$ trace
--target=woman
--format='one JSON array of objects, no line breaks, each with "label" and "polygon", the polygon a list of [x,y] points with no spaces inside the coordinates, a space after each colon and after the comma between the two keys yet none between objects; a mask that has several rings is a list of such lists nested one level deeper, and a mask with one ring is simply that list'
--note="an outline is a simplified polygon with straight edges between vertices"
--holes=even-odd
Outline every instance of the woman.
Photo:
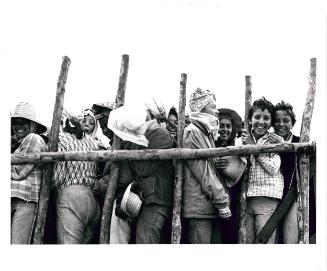
[{"label": "woman", "polygon": [[[38,204],[42,173],[42,169],[39,165],[33,164],[20,164],[16,165],[11,165],[11,244],[29,244],[32,233]],[[46,151],[46,144],[40,135],[48,129],[36,119],[35,113],[33,108],[29,103],[21,102],[16,107],[11,119],[12,123],[12,127],[15,149],[12,153],[29,153],[42,152]]]},{"label": "woman", "polygon": [[[241,183],[242,182],[238,182],[245,168],[246,160],[239,160],[243,164],[239,168],[240,170],[235,180],[235,178],[229,182],[230,177],[226,170],[234,161],[229,157],[224,157],[220,158],[217,158],[215,163],[219,176],[224,179],[229,191],[230,201],[230,208],[232,213],[232,217],[230,223],[222,223],[222,233],[223,243],[238,243],[238,198],[240,193]],[[234,146],[235,142],[236,134],[241,130],[242,120],[238,113],[233,110],[226,108],[219,108],[218,111],[219,127],[218,131],[219,135],[218,140],[214,142],[216,147],[221,147]]]},{"label": "woman", "polygon": [[[275,153],[264,153],[251,155],[250,160],[249,177],[247,191],[247,208],[246,231],[247,243],[253,243],[261,230],[267,222],[277,207],[282,196],[283,192],[284,182],[280,167],[281,163],[280,156]],[[273,123],[274,111],[274,107],[272,103],[263,97],[253,102],[249,112],[249,119],[251,130],[249,135],[246,131],[242,131],[242,141],[244,145],[250,144],[253,145],[262,145],[271,144],[276,138],[283,141],[283,138],[268,131]],[[275,240],[276,231],[274,231],[267,243],[274,244]]]},{"label": "woman", "polygon": [[[100,222],[101,214],[98,203],[94,196],[92,189],[98,181],[96,178],[97,172],[97,163],[92,161],[67,161],[65,162],[56,162],[54,167],[53,176],[53,187],[55,191],[57,216],[57,243],[62,244],[75,244],[90,243]],[[77,118],[69,116],[64,123],[63,132],[59,134],[59,138],[58,151],[91,151],[98,150],[98,144],[93,138],[85,134]]]}]

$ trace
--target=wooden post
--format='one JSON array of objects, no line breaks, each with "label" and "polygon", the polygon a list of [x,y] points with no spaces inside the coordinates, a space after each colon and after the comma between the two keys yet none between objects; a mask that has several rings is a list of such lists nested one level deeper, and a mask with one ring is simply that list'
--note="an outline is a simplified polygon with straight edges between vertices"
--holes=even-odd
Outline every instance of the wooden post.
[{"label": "wooden post", "polygon": [[[57,84],[56,98],[54,107],[52,123],[50,132],[49,136],[49,140],[48,147],[49,151],[56,152],[58,149],[59,133],[61,120],[63,109],[64,98],[65,90],[65,86],[67,79],[68,71],[71,61],[67,56],[64,56],[62,62],[61,69]],[[52,176],[53,168],[53,164],[46,164],[43,169],[41,187],[35,226],[34,231],[33,244],[42,244],[43,242],[44,229],[48,207],[49,198],[50,192],[50,185]]]},{"label": "wooden post", "polygon": [[[115,197],[119,174],[119,164],[116,162],[111,162],[110,167],[109,180],[104,202],[102,214],[101,226],[100,233],[100,241],[99,239],[100,244],[108,244],[110,241],[110,235],[111,219]],[[127,79],[129,63],[129,55],[123,55],[122,60],[120,72],[118,89],[115,102],[120,106],[124,105],[125,98],[125,94]],[[120,138],[114,135],[112,147],[113,150],[119,150],[121,147],[121,143]]]},{"label": "wooden post", "polygon": [[[181,237],[181,203],[182,193],[183,171],[183,161],[179,160],[176,160],[175,173],[174,198],[173,214],[172,227],[172,233],[171,244],[179,244]],[[179,108],[178,116],[177,139],[177,148],[183,148],[183,134],[185,126],[185,116],[186,94],[186,87],[187,75],[183,73],[181,75],[180,85]]]},{"label": "wooden post", "polygon": [[[300,155],[299,161],[300,179],[298,183],[298,195],[299,209],[298,213],[299,239],[299,243],[309,244],[309,170],[310,166],[309,159],[309,155],[306,153]],[[316,58],[311,58],[310,63],[309,86],[304,110],[302,118],[302,122],[300,136],[300,142],[309,142],[310,138],[310,128],[311,122],[314,106],[315,95],[316,89]]]},{"label": "wooden post", "polygon": [[[248,172],[249,162],[247,168],[245,171],[243,175],[243,181],[241,185],[240,202],[240,217],[238,241],[241,245],[246,243],[246,194],[247,190]],[[245,103],[244,124],[244,128],[250,135],[249,115],[248,117],[249,110],[251,106],[252,100],[252,85],[251,76],[245,76],[246,85],[245,94]]]}]

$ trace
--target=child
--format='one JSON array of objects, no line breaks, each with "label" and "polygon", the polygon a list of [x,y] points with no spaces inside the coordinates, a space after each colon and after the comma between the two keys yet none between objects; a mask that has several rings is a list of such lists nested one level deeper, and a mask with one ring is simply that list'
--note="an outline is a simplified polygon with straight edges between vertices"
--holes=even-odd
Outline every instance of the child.
[{"label": "child", "polygon": [[[252,154],[250,160],[251,165],[249,170],[249,174],[247,194],[247,220],[246,227],[247,243],[252,243],[271,216],[277,207],[280,199],[282,198],[284,183],[283,177],[280,170],[281,161],[279,155],[274,153]],[[276,138],[283,142],[283,138],[268,131],[272,124],[272,119],[274,111],[274,105],[263,97],[255,101],[249,111],[249,120],[251,128],[250,136],[246,131],[243,131],[241,136],[243,144],[271,144]],[[269,239],[267,243],[275,243],[275,238],[276,232],[274,232]]]},{"label": "child", "polygon": [[[20,164],[16,165],[11,165],[11,244],[29,244],[33,229],[39,197],[42,173],[42,169],[39,165],[33,164]],[[40,135],[48,129],[36,119],[35,113],[33,107],[28,103],[22,102],[17,105],[11,118],[12,124],[12,130],[15,143],[15,149],[12,153],[33,153],[46,151],[46,144]]]}]

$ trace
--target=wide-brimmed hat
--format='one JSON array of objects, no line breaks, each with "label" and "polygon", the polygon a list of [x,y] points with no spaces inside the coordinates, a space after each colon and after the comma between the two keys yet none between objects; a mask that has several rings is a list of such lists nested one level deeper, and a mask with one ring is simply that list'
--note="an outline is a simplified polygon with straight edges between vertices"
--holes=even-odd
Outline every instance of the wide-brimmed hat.
[{"label": "wide-brimmed hat", "polygon": [[131,217],[137,217],[139,213],[142,203],[142,201],[138,195],[130,190],[131,190],[132,182],[127,188],[124,193],[121,203],[121,210],[127,215]]},{"label": "wide-brimmed hat", "polygon": [[228,159],[229,157],[230,162],[227,168],[223,169],[222,171],[223,173],[226,177],[226,183],[228,187],[231,187],[235,185],[240,179],[246,167],[247,163],[245,158],[244,157],[234,156],[227,156]]},{"label": "wide-brimmed hat", "polygon": [[143,106],[135,107],[125,106],[121,106],[111,112],[109,117],[108,124],[108,128],[119,137],[123,140],[126,141],[132,142],[136,144],[148,147],[148,143],[149,143],[144,134],[146,130],[145,120],[146,118],[146,110]]},{"label": "wide-brimmed hat", "polygon": [[11,116],[11,119],[16,118],[23,118],[34,122],[37,124],[37,128],[36,132],[37,134],[41,134],[47,131],[47,127],[38,120],[37,121],[36,115],[34,109],[32,105],[26,102],[21,102],[19,103],[18,103],[14,111]]},{"label": "wide-brimmed hat", "polygon": [[232,124],[233,134],[239,133],[237,132],[241,129],[242,123],[242,119],[239,114],[235,111],[231,109],[225,108],[219,108],[218,111],[218,119],[220,115],[229,115],[232,120]]}]

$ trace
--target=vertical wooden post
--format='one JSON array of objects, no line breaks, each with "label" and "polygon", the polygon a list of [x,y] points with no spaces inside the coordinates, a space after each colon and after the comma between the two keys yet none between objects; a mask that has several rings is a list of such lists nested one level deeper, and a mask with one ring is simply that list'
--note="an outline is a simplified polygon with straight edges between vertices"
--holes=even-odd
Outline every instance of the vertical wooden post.
[{"label": "vertical wooden post", "polygon": [[[309,156],[306,152],[300,155],[299,163],[300,175],[300,179],[298,183],[299,192],[298,196],[299,208],[298,216],[299,234],[299,243],[309,244],[309,170],[310,166],[309,161]],[[309,142],[310,138],[310,128],[314,105],[315,96],[316,88],[316,58],[311,58],[310,63],[309,86],[306,99],[306,102],[302,118],[301,130],[300,135],[300,142]]]},{"label": "vertical wooden post", "polygon": [[[181,237],[181,203],[182,193],[183,171],[183,160],[176,160],[175,174],[174,195],[173,217],[172,224],[172,233],[171,244],[179,244]],[[180,85],[179,108],[178,116],[177,139],[177,148],[183,148],[183,134],[185,126],[185,116],[186,94],[186,88],[187,74],[183,73],[181,75]]]},{"label": "vertical wooden post", "polygon": [[[113,205],[115,199],[115,195],[118,181],[119,173],[119,163],[115,162],[111,162],[110,167],[109,180],[104,202],[102,214],[101,226],[100,233],[100,241],[99,239],[100,244],[108,244],[110,241],[110,234],[111,220]],[[124,105],[125,98],[125,94],[127,79],[129,63],[129,55],[123,55],[122,60],[120,72],[118,89],[116,97],[116,103],[120,106]],[[120,138],[114,135],[112,147],[113,150],[119,150],[121,147],[121,143]]]},{"label": "vertical wooden post", "polygon": [[[240,202],[240,217],[238,242],[241,244],[245,244],[246,242],[246,194],[247,190],[248,172],[248,166],[243,175],[243,181],[241,185]],[[249,110],[251,106],[252,100],[252,85],[251,76],[245,76],[246,85],[245,94],[245,103],[244,124],[244,128],[250,135],[249,115],[248,117]]]},{"label": "vertical wooden post", "polygon": [[[54,107],[52,123],[50,132],[49,137],[48,150],[51,152],[56,152],[58,149],[59,133],[64,100],[65,89],[65,85],[67,80],[68,71],[71,61],[67,56],[64,55],[60,73],[57,84],[56,98]],[[43,242],[44,229],[48,207],[49,198],[50,190],[50,186],[52,175],[53,167],[53,163],[45,165],[43,169],[42,180],[38,208],[34,233],[33,244],[42,244]]]}]

